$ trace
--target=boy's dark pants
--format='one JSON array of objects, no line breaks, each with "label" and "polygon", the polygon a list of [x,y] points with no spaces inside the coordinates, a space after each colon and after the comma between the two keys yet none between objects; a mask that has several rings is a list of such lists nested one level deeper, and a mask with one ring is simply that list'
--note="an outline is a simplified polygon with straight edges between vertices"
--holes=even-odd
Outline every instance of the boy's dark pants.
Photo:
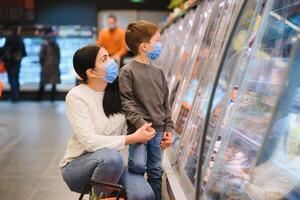
[{"label": "boy's dark pants", "polygon": [[[146,143],[138,144],[133,144],[129,146],[128,169],[132,172],[144,176],[145,172],[147,172],[147,180],[151,187],[155,195],[155,200],[162,200],[162,176],[163,172],[162,165],[163,151],[160,145],[160,143],[163,137],[163,128],[155,128],[156,132],[155,137]],[[128,134],[131,134],[136,130],[130,126],[128,129]]]},{"label": "boy's dark pants", "polygon": [[19,80],[20,66],[20,62],[12,61],[7,63],[5,63],[8,77],[8,79],[10,86],[10,96],[13,102],[19,100],[20,96],[20,85]]}]

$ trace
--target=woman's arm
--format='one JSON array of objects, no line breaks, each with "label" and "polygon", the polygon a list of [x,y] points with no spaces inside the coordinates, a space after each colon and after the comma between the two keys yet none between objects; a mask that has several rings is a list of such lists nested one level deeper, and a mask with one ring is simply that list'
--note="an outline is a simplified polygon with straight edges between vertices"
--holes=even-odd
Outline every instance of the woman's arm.
[{"label": "woman's arm", "polygon": [[71,124],[72,129],[75,136],[80,143],[85,149],[86,151],[91,152],[107,147],[112,148],[119,150],[123,148],[125,144],[125,136],[112,136],[100,135],[96,133],[95,128],[90,115],[88,105],[79,97],[73,94],[69,93],[66,98],[67,116]]},{"label": "woman's arm", "polygon": [[143,143],[153,138],[155,134],[155,130],[151,127],[152,125],[152,123],[146,123],[134,133],[130,135],[127,135],[125,139],[125,143],[126,145],[130,144],[139,143]]},{"label": "woman's arm", "polygon": [[67,112],[67,116],[71,124],[72,129],[75,136],[80,143],[85,149],[85,150],[89,152],[93,152],[102,148],[108,147],[109,148],[113,148],[118,150],[123,149],[124,145],[136,143],[142,143],[151,139],[154,135],[155,131],[148,127],[151,127],[151,124],[146,124],[139,129],[134,133],[130,135],[122,136],[123,135],[117,136],[112,136],[100,135],[95,132],[95,129],[89,114],[89,110],[87,105],[81,98],[76,96],[77,95],[68,94],[66,98]]}]

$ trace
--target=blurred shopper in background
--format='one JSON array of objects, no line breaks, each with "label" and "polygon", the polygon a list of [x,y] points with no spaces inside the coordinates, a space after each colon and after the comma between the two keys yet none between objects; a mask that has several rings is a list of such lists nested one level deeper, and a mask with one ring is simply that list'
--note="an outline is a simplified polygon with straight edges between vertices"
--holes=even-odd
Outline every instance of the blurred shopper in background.
[{"label": "blurred shopper in background", "polygon": [[110,57],[114,59],[119,63],[120,63],[121,59],[127,52],[127,48],[125,42],[125,34],[124,30],[118,27],[117,22],[117,18],[116,16],[112,14],[108,16],[107,21],[107,28],[99,32],[99,38],[98,36],[97,44],[103,46],[108,52]]},{"label": "blurred shopper in background", "polygon": [[13,28],[11,33],[12,34],[7,37],[3,48],[3,52],[1,58],[5,65],[8,77],[8,79],[10,86],[10,91],[11,89],[10,96],[11,100],[14,102],[18,101],[20,97],[20,85],[19,81],[20,65],[22,58],[26,56],[26,53],[25,46],[22,39],[19,35],[20,31],[18,28]]},{"label": "blurred shopper in background", "polygon": [[60,60],[60,50],[58,45],[56,41],[55,35],[51,29],[49,29],[45,31],[45,35],[44,42],[41,48],[40,55],[41,74],[40,85],[37,100],[41,100],[44,93],[46,83],[47,84],[52,84],[51,98],[51,102],[55,100],[56,87],[56,84],[60,83],[60,72],[59,68]]}]

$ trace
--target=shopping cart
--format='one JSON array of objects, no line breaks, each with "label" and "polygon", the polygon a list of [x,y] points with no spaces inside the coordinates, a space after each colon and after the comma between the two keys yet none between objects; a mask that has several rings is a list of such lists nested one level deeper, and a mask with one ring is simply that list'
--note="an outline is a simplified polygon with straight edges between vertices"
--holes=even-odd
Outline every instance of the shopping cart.
[{"label": "shopping cart", "polygon": [[85,194],[89,193],[90,195],[92,192],[92,187],[95,186],[101,187],[112,191],[113,192],[112,195],[114,197],[108,198],[103,198],[100,200],[127,200],[125,188],[124,186],[117,184],[108,183],[104,182],[99,182],[89,181],[86,185],[84,189],[79,198],[79,200],[82,200]]}]

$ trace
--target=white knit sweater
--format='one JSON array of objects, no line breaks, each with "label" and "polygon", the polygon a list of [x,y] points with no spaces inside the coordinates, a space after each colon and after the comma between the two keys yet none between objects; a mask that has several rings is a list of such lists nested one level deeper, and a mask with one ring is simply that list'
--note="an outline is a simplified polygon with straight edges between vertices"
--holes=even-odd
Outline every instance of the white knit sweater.
[{"label": "white knit sweater", "polygon": [[84,84],[77,86],[70,90],[66,97],[66,102],[67,116],[71,124],[72,130],[72,135],[67,147],[65,155],[63,159],[60,163],[60,167],[63,167],[77,157],[88,152],[93,152],[106,147],[113,148],[119,150],[125,146],[125,138],[124,134],[126,133],[126,121],[124,115],[120,114],[113,115],[109,119],[105,114],[103,108],[103,102],[104,92],[97,92],[90,88]]}]

